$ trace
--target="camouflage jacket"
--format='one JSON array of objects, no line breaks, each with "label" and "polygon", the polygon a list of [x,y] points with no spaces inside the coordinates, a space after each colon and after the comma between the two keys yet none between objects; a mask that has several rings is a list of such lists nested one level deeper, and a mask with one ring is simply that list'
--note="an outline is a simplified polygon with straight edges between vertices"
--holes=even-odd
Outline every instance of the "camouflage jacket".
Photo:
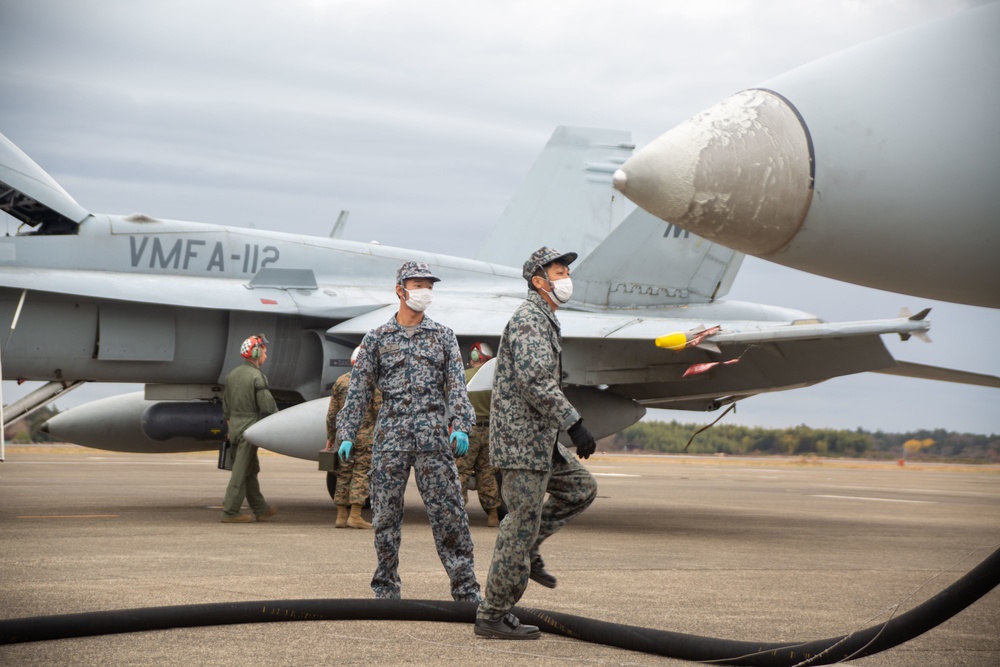
[{"label": "camouflage jacket", "polygon": [[268,388],[266,378],[259,368],[247,361],[232,370],[227,377],[223,399],[223,414],[228,423],[228,437],[231,443],[237,444],[245,430],[265,416],[276,413],[278,409]]},{"label": "camouflage jacket", "polygon": [[[581,416],[566,398],[561,388],[561,358],[560,325],[553,311],[538,292],[530,291],[527,299],[518,308],[504,330],[498,350],[491,401],[490,446],[490,461],[495,467],[511,469],[549,470],[559,431],[573,425]],[[558,444],[562,455],[568,459],[572,455]]]},{"label": "camouflage jacket", "polygon": [[[338,377],[333,387],[327,415],[327,438],[334,441],[334,446],[339,446],[339,441],[335,441],[337,425],[337,415],[346,402],[351,375],[350,371]],[[370,446],[372,441],[374,428],[382,402],[381,392],[376,388],[369,404],[357,433],[354,444],[359,445],[365,444]]]},{"label": "camouflage jacket", "polygon": [[371,331],[365,336],[352,373],[346,402],[338,417],[338,441],[354,440],[360,427],[365,409],[375,389],[381,390],[383,402],[375,428],[373,448],[385,451],[429,451],[437,449],[451,450],[448,439],[449,416],[453,430],[470,432],[475,424],[475,413],[469,401],[464,378],[461,354],[454,331],[435,322],[425,315],[412,336],[408,337],[394,317],[387,323]]}]

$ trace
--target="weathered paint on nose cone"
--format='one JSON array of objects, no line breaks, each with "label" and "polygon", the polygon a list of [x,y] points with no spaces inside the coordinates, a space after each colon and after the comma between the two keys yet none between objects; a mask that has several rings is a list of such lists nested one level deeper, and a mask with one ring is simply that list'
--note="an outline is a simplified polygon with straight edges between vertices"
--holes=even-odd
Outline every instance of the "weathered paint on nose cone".
[{"label": "weathered paint on nose cone", "polygon": [[633,155],[613,177],[614,186],[636,204],[659,217],[710,240],[752,255],[772,254],[789,243],[803,223],[811,202],[813,179],[813,159],[808,131],[792,104],[774,92],[759,88],[739,92],[670,130]]}]

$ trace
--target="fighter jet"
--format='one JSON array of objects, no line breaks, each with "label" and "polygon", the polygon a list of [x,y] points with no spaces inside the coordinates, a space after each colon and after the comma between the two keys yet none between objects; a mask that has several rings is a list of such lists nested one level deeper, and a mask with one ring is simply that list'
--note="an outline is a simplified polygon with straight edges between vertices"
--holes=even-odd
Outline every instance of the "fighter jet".
[{"label": "fighter jet", "polygon": [[[581,253],[573,268],[574,300],[562,310],[565,390],[598,438],[637,422],[649,407],[708,411],[760,393],[805,386],[844,374],[879,371],[1000,386],[999,378],[897,363],[883,346],[882,334],[923,337],[930,326],[925,312],[877,321],[825,323],[813,314],[787,308],[723,300],[742,262],[742,254],[668,227],[640,208],[625,216],[610,179],[633,151],[629,134],[619,131],[558,127],[477,260],[338,239],[161,219],[142,214],[118,215],[89,213],[8,139],[0,139],[0,208],[22,222],[21,233],[0,238],[0,322],[11,327],[2,355],[3,378],[47,381],[46,401],[82,381],[144,383],[144,393],[109,398],[66,411],[47,422],[49,433],[67,441],[104,449],[153,453],[214,448],[225,434],[219,399],[228,370],[240,362],[239,345],[246,336],[262,331],[270,342],[266,375],[283,411],[262,421],[254,443],[291,456],[316,460],[325,439],[322,416],[333,380],[349,368],[349,354],[367,332],[392,317],[398,305],[392,287],[396,269],[405,260],[426,261],[441,278],[429,315],[454,329],[464,349],[475,340],[497,345],[504,325],[527,292],[520,266],[532,250],[546,244]],[[311,431],[301,438],[293,429],[305,415]]]},{"label": "fighter jet", "polygon": [[641,149],[615,174],[615,187],[636,203],[666,221],[712,241],[779,264],[860,285],[970,305],[1000,308],[1000,230],[994,205],[1000,176],[1000,134],[996,127],[996,109],[1000,107],[1000,4],[993,3],[866,43],[803,66],[733,96],[682,123]]}]

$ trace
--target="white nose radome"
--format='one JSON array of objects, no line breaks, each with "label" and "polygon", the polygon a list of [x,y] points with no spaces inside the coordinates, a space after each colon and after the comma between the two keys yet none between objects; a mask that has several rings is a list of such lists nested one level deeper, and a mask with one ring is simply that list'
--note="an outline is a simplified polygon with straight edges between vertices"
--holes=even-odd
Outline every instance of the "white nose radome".
[{"label": "white nose radome", "polygon": [[641,207],[659,217],[710,240],[749,254],[766,255],[781,249],[795,236],[809,209],[812,195],[812,156],[808,134],[795,109],[782,97],[768,90],[751,89],[735,94],[670,130],[633,155],[613,176],[613,186]]}]

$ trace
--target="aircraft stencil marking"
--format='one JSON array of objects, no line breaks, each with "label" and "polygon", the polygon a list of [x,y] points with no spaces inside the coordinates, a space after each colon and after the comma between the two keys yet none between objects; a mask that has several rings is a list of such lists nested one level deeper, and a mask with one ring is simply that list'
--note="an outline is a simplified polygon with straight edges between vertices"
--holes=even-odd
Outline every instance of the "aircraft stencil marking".
[{"label": "aircraft stencil marking", "polygon": [[[206,253],[198,249],[209,244],[203,239],[174,239],[172,245],[166,250],[167,243],[154,236],[150,245],[148,235],[139,239],[135,236],[130,236],[130,250],[131,266],[136,269],[141,265],[147,265],[144,257],[148,258],[148,268],[168,268],[185,270],[198,269],[198,265],[192,267],[191,260],[204,260]],[[238,253],[229,255],[229,259],[237,265],[242,258],[242,274],[252,274],[269,265],[277,262],[280,256],[280,250],[274,246],[269,245],[262,248],[256,244],[243,243],[244,249],[242,255]],[[209,272],[215,270],[226,272],[224,243],[215,242],[204,266],[204,271]]]}]

